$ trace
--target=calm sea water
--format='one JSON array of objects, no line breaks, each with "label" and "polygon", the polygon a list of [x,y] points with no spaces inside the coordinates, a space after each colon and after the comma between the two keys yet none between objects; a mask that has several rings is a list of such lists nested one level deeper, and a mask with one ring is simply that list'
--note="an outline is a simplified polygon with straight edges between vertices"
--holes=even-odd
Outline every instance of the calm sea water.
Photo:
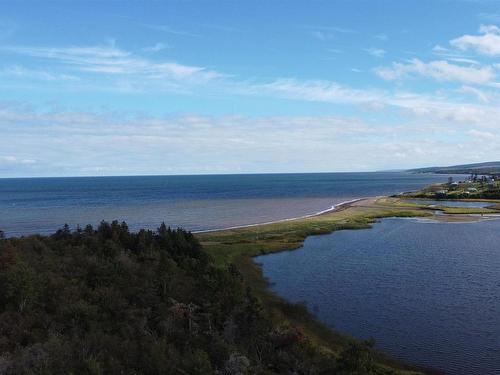
[{"label": "calm sea water", "polygon": [[249,224],[310,214],[326,209],[340,202],[359,197],[390,194],[417,189],[431,183],[446,181],[448,176],[401,173],[333,173],[329,174],[282,174],[248,175],[123,177],[67,178],[0,179],[0,227],[7,235],[14,236],[36,233],[51,233],[66,223],[73,227],[77,225],[96,224],[103,220],[125,220],[132,229],[155,228],[162,222],[174,227],[180,226],[192,230],[202,230]]},{"label": "calm sea water", "polygon": [[305,302],[310,310],[331,327],[339,331],[362,339],[375,338],[378,347],[403,360],[440,369],[450,374],[469,375],[500,374],[500,220],[466,223],[440,223],[414,219],[384,219],[371,229],[340,231],[328,235],[308,237],[301,249],[257,257],[256,261],[262,265],[264,275],[273,283],[272,289],[288,300],[295,302]]}]

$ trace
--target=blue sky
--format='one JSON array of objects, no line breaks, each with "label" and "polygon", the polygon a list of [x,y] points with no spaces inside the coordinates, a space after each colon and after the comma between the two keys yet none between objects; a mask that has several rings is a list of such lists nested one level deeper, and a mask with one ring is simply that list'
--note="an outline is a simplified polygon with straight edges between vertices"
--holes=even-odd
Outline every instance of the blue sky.
[{"label": "blue sky", "polygon": [[2,1],[0,5],[0,177],[154,174],[362,171],[497,160],[500,154],[500,1],[409,0],[405,1],[241,1],[94,1]]}]

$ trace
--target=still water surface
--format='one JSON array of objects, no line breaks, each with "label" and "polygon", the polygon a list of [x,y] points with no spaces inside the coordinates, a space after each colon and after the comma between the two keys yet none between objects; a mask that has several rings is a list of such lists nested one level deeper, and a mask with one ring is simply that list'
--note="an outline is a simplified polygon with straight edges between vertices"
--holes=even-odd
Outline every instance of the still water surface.
[{"label": "still water surface", "polygon": [[371,229],[338,231],[328,235],[308,237],[301,249],[257,257],[256,261],[262,265],[264,275],[272,282],[272,289],[287,300],[306,303],[309,309],[332,328],[362,339],[375,338],[378,347],[403,360],[440,369],[452,374],[500,374],[500,219],[469,223],[439,223],[426,220],[393,218],[383,220]]},{"label": "still water surface", "polygon": [[439,205],[449,207],[456,207],[477,208],[484,208],[492,205],[496,203],[477,201],[464,201],[442,200],[434,200],[418,199],[413,200],[407,200],[410,202],[421,204],[435,205]]}]

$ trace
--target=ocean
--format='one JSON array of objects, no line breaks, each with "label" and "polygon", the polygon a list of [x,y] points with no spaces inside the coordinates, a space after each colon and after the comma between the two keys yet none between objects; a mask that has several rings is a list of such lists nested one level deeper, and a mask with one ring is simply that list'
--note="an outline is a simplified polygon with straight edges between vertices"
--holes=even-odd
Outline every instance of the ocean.
[{"label": "ocean", "polygon": [[344,201],[362,197],[393,194],[418,189],[428,184],[447,181],[447,175],[415,174],[400,172],[374,172],[370,173],[273,174],[235,175],[159,176],[109,177],[41,178],[0,179],[0,228],[8,236],[20,236],[38,233],[49,234],[66,224],[73,228],[90,224],[95,225],[104,220],[109,221],[113,220],[126,221],[133,230],[144,228],[155,229],[163,222],[172,227],[181,227],[194,231],[206,230],[258,223],[312,214],[329,208]]}]

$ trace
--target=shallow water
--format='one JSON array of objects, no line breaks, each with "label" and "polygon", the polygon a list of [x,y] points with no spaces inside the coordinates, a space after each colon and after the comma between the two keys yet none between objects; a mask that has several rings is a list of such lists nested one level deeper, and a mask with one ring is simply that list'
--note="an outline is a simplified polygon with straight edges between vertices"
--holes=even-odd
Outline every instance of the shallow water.
[{"label": "shallow water", "polygon": [[272,282],[272,290],[290,301],[306,303],[309,309],[332,328],[359,338],[375,338],[378,347],[403,360],[440,369],[451,374],[500,374],[500,220],[451,224],[409,219],[384,219],[371,229],[338,231],[328,235],[308,237],[302,249],[257,257],[256,261],[262,265],[264,275]]},{"label": "shallow water", "polygon": [[432,200],[416,199],[407,201],[420,204],[439,205],[450,207],[454,207],[477,208],[482,208],[493,205],[491,202],[479,202],[481,201],[476,202],[464,201],[442,200]]},{"label": "shallow water", "polygon": [[190,230],[204,230],[256,223],[311,214],[328,208],[343,201],[361,197],[390,194],[417,189],[431,183],[446,181],[447,175],[412,174],[406,173],[329,173],[325,174],[281,174],[247,175],[104,177],[65,178],[0,179],[0,229],[10,236],[38,233],[50,233],[67,223],[72,227],[78,225],[97,224],[102,220],[125,220],[132,229],[147,228],[155,229],[162,221],[173,227],[180,226]]}]

